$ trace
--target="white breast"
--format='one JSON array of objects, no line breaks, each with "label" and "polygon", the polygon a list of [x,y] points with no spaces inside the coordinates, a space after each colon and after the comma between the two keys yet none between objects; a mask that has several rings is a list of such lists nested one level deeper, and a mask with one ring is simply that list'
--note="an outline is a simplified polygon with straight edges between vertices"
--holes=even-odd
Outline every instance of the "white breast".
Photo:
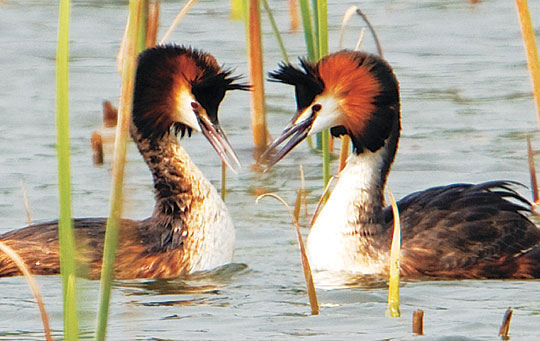
[{"label": "white breast", "polygon": [[235,232],[233,223],[228,210],[217,191],[208,180],[207,195],[199,214],[200,223],[205,225],[204,232],[204,236],[202,236],[200,248],[197,255],[191,260],[191,272],[214,269],[215,268],[232,262],[235,242]]},{"label": "white breast", "polygon": [[366,152],[359,155],[352,155],[349,159],[347,165],[340,174],[337,183],[328,200],[313,225],[307,239],[307,249],[311,267],[315,270],[346,271],[368,274],[381,273],[384,269],[385,264],[379,259],[367,258],[361,248],[370,247],[362,243],[361,237],[357,232],[359,227],[357,221],[358,207],[368,200],[370,191],[374,183],[380,176],[384,150],[380,150],[374,153]]},{"label": "white breast", "polygon": [[191,256],[189,260],[189,273],[213,269],[232,262],[235,243],[235,232],[233,222],[226,206],[216,189],[191,160],[183,148],[177,144],[176,155],[180,156],[184,163],[184,172],[189,175],[191,182],[191,189],[190,208],[187,213],[186,222],[190,236],[190,241],[184,245]]}]

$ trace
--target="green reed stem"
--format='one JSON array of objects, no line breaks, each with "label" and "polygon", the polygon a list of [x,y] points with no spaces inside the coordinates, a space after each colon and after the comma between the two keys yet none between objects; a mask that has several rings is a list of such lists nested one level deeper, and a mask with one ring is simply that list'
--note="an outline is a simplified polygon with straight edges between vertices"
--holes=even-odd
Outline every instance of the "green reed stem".
[{"label": "green reed stem", "polygon": [[232,20],[240,20],[244,18],[246,3],[244,0],[231,0],[231,12],[230,16]]},{"label": "green reed stem", "polygon": [[282,53],[284,62],[288,64],[289,63],[289,59],[282,39],[278,29],[271,9],[268,4],[267,0],[262,0],[262,1],[264,8],[268,15],[274,34],[278,42],[278,44]]},{"label": "green reed stem", "polygon": [[318,41],[318,46],[319,50],[318,55],[319,59],[327,55],[328,53],[328,11],[327,0],[317,0],[317,23],[318,35],[317,33]]},{"label": "green reed stem", "polygon": [[[328,54],[328,17],[327,0],[312,0],[313,12],[312,14],[308,0],[299,0],[304,31],[304,36],[306,44],[309,60],[316,61]],[[317,135],[316,142],[316,146],[322,150],[323,164],[323,180],[326,186],[330,178],[330,160],[329,141],[330,135],[328,131]],[[311,149],[313,144],[309,136],[308,143]]]},{"label": "green reed stem", "polygon": [[137,34],[137,51],[143,51],[146,46],[146,37],[148,24],[149,4],[149,0],[141,0],[141,16],[138,27]]},{"label": "green reed stem", "polygon": [[136,64],[137,46],[138,39],[137,35],[142,11],[142,0],[129,0],[129,23],[127,39],[127,47],[122,70],[122,91],[119,106],[119,113],[115,145],[112,180],[112,191],[110,205],[110,213],[106,228],[101,278],[101,291],[96,334],[96,340],[100,341],[105,340],[106,334],[110,301],[114,271],[115,256],[118,242],[118,233],[120,228],[123,204],[123,183],[127,144],[129,133],[129,125],[131,120],[132,100]]},{"label": "green reed stem", "polygon": [[68,82],[69,32],[70,10],[70,0],[61,0],[60,4],[56,67],[57,96],[56,111],[57,135],[58,177],[60,215],[58,231],[59,235],[60,259],[60,265],[62,277],[63,289],[64,325],[64,336],[66,340],[77,340],[79,331],[76,295],[76,264],[75,239],[73,229],[71,205],[70,160],[69,123]]},{"label": "green reed stem", "polygon": [[319,7],[319,0],[312,0],[313,16],[313,23],[314,27],[313,34],[315,44],[314,45],[314,59],[312,60],[316,61],[320,59],[321,57],[319,47],[320,40],[319,37],[320,30],[319,29],[319,14],[320,16]]},{"label": "green reed stem", "polygon": [[[315,44],[313,28],[312,19],[311,9],[308,0],[299,0],[300,9],[301,11],[302,23],[304,32],[304,36],[307,49],[308,59],[312,61],[316,60],[315,55]],[[307,142],[310,149],[314,148],[312,139],[311,135],[307,137]]]},{"label": "green reed stem", "polygon": [[[326,0],[316,0],[314,5],[316,16],[315,18],[317,23],[316,27],[318,31],[317,34],[318,42],[317,61],[328,54],[328,9]],[[321,135],[321,144],[323,163],[323,180],[325,185],[327,184],[330,178],[330,135],[329,130],[324,130]]]},{"label": "green reed stem", "polygon": [[300,7],[304,32],[304,36],[308,53],[308,57],[311,61],[316,60],[315,55],[315,44],[313,28],[312,22],[312,18],[310,6],[308,0],[299,0]]}]

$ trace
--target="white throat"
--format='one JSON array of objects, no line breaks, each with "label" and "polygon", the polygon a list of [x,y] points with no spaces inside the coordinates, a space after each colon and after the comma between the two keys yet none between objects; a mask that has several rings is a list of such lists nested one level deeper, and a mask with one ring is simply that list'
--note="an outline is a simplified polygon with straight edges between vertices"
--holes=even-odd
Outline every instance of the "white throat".
[{"label": "white throat", "polygon": [[307,248],[311,267],[316,270],[348,271],[368,274],[382,272],[385,265],[379,258],[377,254],[362,237],[360,232],[366,225],[378,221],[376,215],[382,213],[382,193],[381,174],[387,152],[384,147],[375,152],[366,151],[359,155],[354,154],[350,156],[346,166],[340,173],[337,183],[328,200],[313,225],[307,239]]}]

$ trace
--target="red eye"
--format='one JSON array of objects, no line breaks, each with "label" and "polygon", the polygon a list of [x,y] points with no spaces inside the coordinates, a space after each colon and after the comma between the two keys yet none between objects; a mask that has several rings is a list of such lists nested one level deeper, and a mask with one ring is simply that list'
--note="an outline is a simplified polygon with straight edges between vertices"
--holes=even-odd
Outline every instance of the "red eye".
[{"label": "red eye", "polygon": [[195,110],[199,109],[200,105],[196,102],[191,102],[191,107]]}]

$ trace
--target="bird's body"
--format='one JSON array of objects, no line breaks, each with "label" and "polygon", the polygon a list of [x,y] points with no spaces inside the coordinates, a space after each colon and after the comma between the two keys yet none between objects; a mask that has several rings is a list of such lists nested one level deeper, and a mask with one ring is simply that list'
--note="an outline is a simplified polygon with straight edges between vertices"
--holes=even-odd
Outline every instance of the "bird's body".
[{"label": "bird's body", "polygon": [[[269,75],[275,80],[295,86],[298,111],[280,138],[273,143],[264,157],[271,167],[308,135],[330,127],[333,136],[350,135],[353,145],[353,153],[338,177],[336,185],[312,226],[306,242],[311,267],[316,270],[343,271],[364,274],[387,274],[393,229],[393,212],[384,202],[384,190],[387,177],[397,149],[401,127],[398,83],[391,68],[382,58],[364,53],[349,51],[340,51],[324,58],[314,65],[302,60],[302,70],[286,64]],[[434,277],[441,278],[540,278],[540,231],[527,217],[530,212],[530,203],[511,188],[514,184],[506,181],[495,181],[476,185],[458,184],[432,188],[409,195],[398,202],[401,227],[401,272],[403,277],[410,278]],[[287,144],[272,156],[277,147],[288,140]]]},{"label": "bird's body", "polygon": [[[246,89],[245,85],[235,84],[236,77],[229,77],[230,72],[222,70],[211,55],[188,48],[169,45],[146,50],[139,58],[134,95],[131,135],[153,175],[156,205],[153,213],[149,218],[139,221],[125,219],[121,221],[115,267],[115,277],[119,279],[140,278],[171,278],[201,270],[207,270],[232,262],[235,236],[233,223],[226,206],[213,186],[191,160],[186,152],[179,144],[177,134],[190,134],[192,130],[201,130],[227,164],[237,160],[220,127],[217,117],[217,109],[227,90],[236,89]],[[58,222],[54,222],[32,225],[0,235],[0,240],[17,251],[34,274],[59,274]],[[101,267],[106,218],[83,218],[74,220],[78,264],[81,275],[91,278],[99,278]],[[20,274],[11,261],[5,255],[0,255],[0,276],[11,276]]]}]

